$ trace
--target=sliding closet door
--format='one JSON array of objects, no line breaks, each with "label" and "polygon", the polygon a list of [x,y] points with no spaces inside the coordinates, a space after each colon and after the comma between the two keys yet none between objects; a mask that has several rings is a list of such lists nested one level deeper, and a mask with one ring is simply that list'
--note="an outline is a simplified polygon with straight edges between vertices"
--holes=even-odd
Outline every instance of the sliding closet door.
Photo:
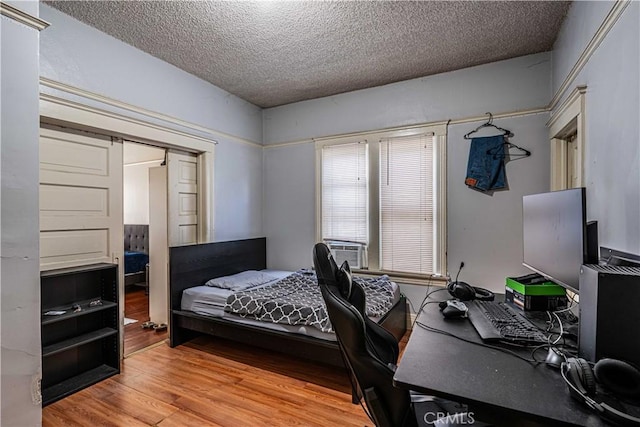
[{"label": "sliding closet door", "polygon": [[198,184],[197,155],[183,152],[169,151],[167,155],[168,193],[168,240],[169,246],[174,246],[198,243]]},{"label": "sliding closet door", "polygon": [[105,136],[84,132],[52,127],[42,127],[40,133],[40,269],[46,270],[97,263],[118,263],[122,272],[123,233],[122,180],[122,142]]}]

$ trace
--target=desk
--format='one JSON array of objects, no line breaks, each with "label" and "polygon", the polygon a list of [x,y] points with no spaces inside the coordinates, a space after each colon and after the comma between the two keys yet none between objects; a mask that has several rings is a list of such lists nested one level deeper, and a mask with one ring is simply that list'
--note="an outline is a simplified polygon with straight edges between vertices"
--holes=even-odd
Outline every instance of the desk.
[{"label": "desk", "polygon": [[[463,341],[456,338],[427,330],[415,324],[394,377],[395,386],[445,398],[467,404],[477,419],[498,425],[513,426],[540,425],[546,426],[553,425],[602,426],[607,425],[585,405],[571,398],[559,371],[542,364],[534,365],[502,352]],[[482,341],[468,319],[443,319],[437,304],[428,304],[418,318],[419,322],[477,343]],[[530,358],[531,349],[517,352]],[[539,351],[537,358],[544,358],[546,351]]]}]

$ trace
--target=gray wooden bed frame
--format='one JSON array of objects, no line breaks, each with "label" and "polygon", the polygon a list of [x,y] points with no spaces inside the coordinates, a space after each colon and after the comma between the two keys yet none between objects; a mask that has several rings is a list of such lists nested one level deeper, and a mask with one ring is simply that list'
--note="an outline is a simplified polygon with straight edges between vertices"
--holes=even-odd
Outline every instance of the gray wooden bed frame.
[{"label": "gray wooden bed frame", "polygon": [[[233,274],[247,270],[258,270],[266,268],[266,238],[256,238],[243,240],[174,247],[170,247],[170,346],[175,347],[203,333],[271,350],[282,352],[306,359],[331,365],[345,367],[337,342],[262,328],[250,325],[236,323],[225,319],[201,315],[181,309],[181,300],[183,289],[204,284],[209,279]],[[403,296],[379,323],[388,330],[399,340],[406,332],[407,299]]]},{"label": "gray wooden bed frame", "polygon": [[[149,253],[149,225],[145,224],[124,224],[124,250],[129,251],[142,252],[148,255]],[[143,270],[126,274],[125,275],[125,286],[144,283],[144,287],[148,290],[148,271],[146,268]]]}]

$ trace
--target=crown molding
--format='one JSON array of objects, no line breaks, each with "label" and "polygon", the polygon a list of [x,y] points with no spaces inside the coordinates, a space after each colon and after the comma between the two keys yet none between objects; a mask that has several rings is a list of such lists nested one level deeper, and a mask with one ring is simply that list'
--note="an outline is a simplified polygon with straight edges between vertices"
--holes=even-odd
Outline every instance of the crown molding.
[{"label": "crown molding", "polygon": [[626,8],[634,0],[618,0],[614,5],[574,65],[554,95],[549,104],[548,109],[552,110],[556,108],[563,95],[589,61],[591,57],[609,32],[614,26]]},{"label": "crown molding", "polygon": [[0,11],[1,15],[7,17],[34,29],[41,31],[47,28],[51,24],[37,17],[31,15],[3,1],[0,1]]},{"label": "crown molding", "polygon": [[[62,98],[51,95],[40,93],[40,117],[53,120],[53,124],[64,123],[72,123],[91,128],[94,132],[101,133],[99,130],[112,130],[120,134],[116,135],[126,139],[132,139],[127,135],[138,135],[147,141],[151,141],[174,145],[179,148],[190,149],[194,152],[201,151],[211,151],[218,141],[198,135],[191,134],[161,125],[129,117],[116,113],[92,107]],[[144,141],[133,138],[139,143]],[[102,133],[109,136],[114,136],[107,133]]]},{"label": "crown molding", "polygon": [[44,77],[40,77],[40,85],[57,90],[117,108],[177,125],[183,128],[206,134],[231,140],[255,146],[262,147],[260,143],[193,123],[171,116],[153,111],[127,103],[102,95]]},{"label": "crown molding", "polygon": [[574,103],[578,98],[586,93],[587,89],[587,85],[581,85],[576,87],[566,99],[562,103],[555,111],[552,111],[552,115],[546,124],[547,128],[552,128],[555,124],[559,117],[561,117]]},{"label": "crown molding", "polygon": [[[395,131],[412,129],[424,127],[441,126],[445,126],[475,122],[488,119],[486,114],[481,116],[473,116],[455,119],[451,119],[447,121],[439,120],[441,121],[428,122],[405,126],[400,126],[385,128],[377,130],[336,134],[319,137],[311,137],[300,140],[295,140],[271,144],[266,144],[262,147],[266,149],[297,145],[345,137],[358,136],[366,137],[368,135]],[[546,107],[538,107],[529,109],[493,114],[493,118],[497,119],[523,116],[535,114],[546,113],[550,110]]]}]

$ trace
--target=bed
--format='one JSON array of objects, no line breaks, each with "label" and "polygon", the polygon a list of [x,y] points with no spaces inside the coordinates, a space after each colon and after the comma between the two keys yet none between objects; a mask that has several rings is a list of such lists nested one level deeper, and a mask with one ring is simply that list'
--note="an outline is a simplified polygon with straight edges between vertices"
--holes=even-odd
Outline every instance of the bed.
[{"label": "bed", "polygon": [[125,286],[137,284],[142,284],[148,291],[148,274],[149,252],[149,226],[145,224],[124,224],[124,254],[125,276]]},{"label": "bed", "polygon": [[[210,243],[176,247],[170,248],[170,346],[175,347],[203,333],[293,355],[302,358],[336,366],[344,366],[335,337],[331,332],[324,332],[310,328],[313,333],[304,335],[286,328],[270,325],[265,328],[265,324],[251,319],[238,319],[237,315],[223,314],[216,317],[183,308],[182,301],[184,291],[198,288],[211,279],[232,275],[249,270],[266,270],[266,238],[256,238],[234,241]],[[406,332],[406,299],[399,294],[392,308],[377,320],[399,340]],[[301,270],[295,274],[309,274]],[[268,273],[284,274],[267,270]]]}]

